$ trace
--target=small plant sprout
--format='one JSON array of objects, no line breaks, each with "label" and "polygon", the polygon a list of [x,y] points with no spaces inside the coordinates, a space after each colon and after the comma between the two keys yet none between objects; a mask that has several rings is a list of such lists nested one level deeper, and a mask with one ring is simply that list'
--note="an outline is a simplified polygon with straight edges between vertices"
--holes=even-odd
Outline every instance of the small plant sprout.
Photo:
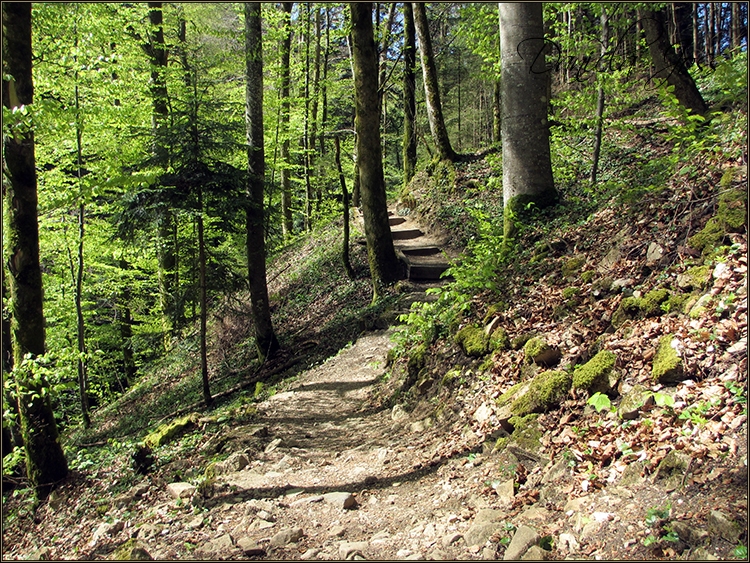
[{"label": "small plant sprout", "polygon": [[611,409],[611,402],[608,396],[599,392],[597,392],[588,399],[587,403],[595,408],[598,413],[605,409]]}]

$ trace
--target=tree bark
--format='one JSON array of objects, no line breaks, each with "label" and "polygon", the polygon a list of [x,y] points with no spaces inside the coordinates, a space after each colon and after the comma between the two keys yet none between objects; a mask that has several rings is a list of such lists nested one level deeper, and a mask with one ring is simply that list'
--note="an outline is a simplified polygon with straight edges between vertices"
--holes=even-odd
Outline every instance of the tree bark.
[{"label": "tree bark", "polygon": [[207,319],[208,311],[206,277],[206,259],[203,214],[204,212],[203,206],[202,187],[198,186],[198,203],[199,211],[197,217],[198,241],[199,263],[199,289],[200,311],[200,359],[202,388],[204,403],[207,408],[211,406],[212,402],[209,380],[207,352]]},{"label": "tree bark", "polygon": [[291,166],[290,155],[289,125],[290,121],[290,59],[292,32],[291,24],[292,2],[283,2],[285,32],[281,44],[281,122],[283,134],[281,183],[282,187],[282,231],[285,238],[291,235],[293,229],[292,214]]},{"label": "tree bark", "polygon": [[372,278],[374,301],[382,296],[382,286],[393,282],[400,278],[401,268],[395,253],[389,222],[383,172],[381,143],[379,126],[377,57],[373,35],[371,3],[350,3],[352,22],[352,42],[355,88],[355,99],[358,159],[361,197],[369,264]]},{"label": "tree bark", "polygon": [[[43,293],[40,263],[37,209],[37,185],[33,131],[16,129],[4,138],[4,160],[7,182],[3,182],[5,209],[4,227],[6,270],[9,280],[11,303],[11,335],[13,343],[14,372],[26,459],[27,475],[38,500],[46,498],[55,484],[67,476],[68,468],[58,437],[58,431],[45,378],[40,375],[34,376],[25,356],[30,353],[32,360],[45,353],[45,322],[43,310]],[[3,104],[8,109],[33,104],[31,3],[2,3],[3,39]]]},{"label": "tree bark", "polygon": [[345,176],[342,169],[340,155],[340,143],[338,135],[334,136],[335,160],[342,192],[343,214],[343,227],[342,258],[342,262],[348,277],[351,281],[355,279],[355,273],[351,265],[349,253],[349,195],[346,186]]},{"label": "tree bark", "polygon": [[[600,156],[603,130],[603,118],[605,102],[604,79],[603,75],[605,71],[602,64],[599,69],[599,84],[597,92],[596,122],[595,127],[594,143],[592,165],[590,176],[590,181],[593,188],[596,185],[599,160]],[[600,18],[601,30],[601,41],[602,45],[600,53],[603,61],[605,58],[609,39],[607,10],[606,5],[602,5],[602,13]]]},{"label": "tree bark", "polygon": [[555,204],[558,199],[552,173],[547,115],[548,102],[547,95],[547,69],[544,58],[544,33],[542,3],[503,3],[499,5],[501,40],[501,78],[504,224],[505,245],[509,245],[516,234],[516,221],[520,219],[523,211],[530,203],[540,208]]},{"label": "tree bark", "polygon": [[414,14],[416,32],[419,40],[419,47],[425,93],[428,120],[439,158],[445,160],[455,161],[457,156],[450,143],[443,116],[437,74],[425,7],[425,3],[412,3]]},{"label": "tree bark", "polygon": [[260,3],[245,3],[246,72],[246,128],[248,148],[249,177],[248,182],[248,205],[246,215],[246,238],[249,285],[257,351],[262,361],[272,356],[280,347],[272,326],[266,278],[263,195],[265,167],[263,117],[263,79],[261,13]]},{"label": "tree bark", "polygon": [[415,95],[416,89],[416,43],[413,8],[411,3],[407,2],[404,5],[404,73],[403,77],[404,109],[403,160],[403,181],[405,186],[410,182],[416,172],[417,154],[416,111],[416,99]]},{"label": "tree bark", "polygon": [[674,94],[681,105],[695,114],[703,115],[707,112],[708,107],[701,95],[693,79],[688,72],[683,62],[676,54],[667,37],[664,20],[664,14],[660,9],[644,16],[643,24],[651,58],[655,67],[654,78],[666,81],[670,86],[674,86]]}]

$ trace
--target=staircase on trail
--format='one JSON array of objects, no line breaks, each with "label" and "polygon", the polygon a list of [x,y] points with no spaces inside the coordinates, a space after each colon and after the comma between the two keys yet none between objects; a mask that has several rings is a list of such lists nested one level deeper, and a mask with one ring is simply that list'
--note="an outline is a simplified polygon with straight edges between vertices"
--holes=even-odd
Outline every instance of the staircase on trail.
[{"label": "staircase on trail", "polygon": [[441,276],[451,266],[442,246],[446,242],[423,232],[419,226],[411,217],[399,215],[389,212],[389,221],[395,249],[399,258],[405,266],[407,280],[419,283],[436,282],[442,280]]}]

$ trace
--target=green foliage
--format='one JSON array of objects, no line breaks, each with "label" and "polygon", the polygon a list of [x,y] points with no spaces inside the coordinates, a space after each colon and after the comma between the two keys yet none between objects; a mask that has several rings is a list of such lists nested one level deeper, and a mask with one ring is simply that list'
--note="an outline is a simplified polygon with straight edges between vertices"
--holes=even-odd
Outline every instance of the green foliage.
[{"label": "green foliage", "polygon": [[588,399],[587,403],[595,408],[597,412],[601,412],[603,410],[607,410],[611,409],[611,402],[608,396],[600,392],[597,392]]}]

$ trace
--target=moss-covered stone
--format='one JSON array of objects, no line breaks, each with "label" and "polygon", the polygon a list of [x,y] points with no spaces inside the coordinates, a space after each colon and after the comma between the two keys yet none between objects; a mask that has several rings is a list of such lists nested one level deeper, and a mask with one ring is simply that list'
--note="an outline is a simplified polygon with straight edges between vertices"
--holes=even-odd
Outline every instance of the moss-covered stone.
[{"label": "moss-covered stone", "polygon": [[426,358],[427,346],[423,343],[416,347],[411,353],[407,362],[407,370],[409,379],[416,381],[420,373],[426,364]]},{"label": "moss-covered stone", "polygon": [[578,272],[582,268],[585,263],[585,259],[581,257],[573,257],[566,262],[561,268],[561,272],[564,277],[568,277],[572,276]]},{"label": "moss-covered stone", "polygon": [[488,351],[489,340],[483,329],[476,327],[470,326],[462,329],[455,335],[454,340],[460,347],[467,356],[476,357],[484,356]]},{"label": "moss-covered stone", "polygon": [[507,310],[508,306],[506,302],[500,301],[489,307],[487,313],[484,318],[483,323],[485,325],[491,321],[493,317],[502,312]]},{"label": "moss-covered stone", "polygon": [[443,375],[440,385],[443,387],[451,386],[459,377],[460,379],[461,372],[459,369],[451,369]]},{"label": "moss-covered stone", "polygon": [[710,255],[714,250],[724,239],[727,233],[742,232],[746,229],[747,221],[747,193],[743,190],[731,190],[719,196],[717,214],[709,220],[704,228],[689,239],[688,243],[692,248],[702,251],[704,255]]},{"label": "moss-covered stone", "polygon": [[525,356],[527,360],[536,364],[552,365],[558,361],[560,357],[559,351],[555,348],[550,347],[542,338],[534,337],[527,341],[524,347]]},{"label": "moss-covered stone", "polygon": [[690,297],[690,294],[678,293],[671,293],[667,301],[661,304],[660,307],[668,313],[681,312],[684,304]]},{"label": "moss-covered stone", "polygon": [[514,416],[509,419],[509,422],[514,428],[507,444],[514,444],[526,451],[537,454],[541,447],[541,438],[543,434],[537,422],[538,414],[534,413],[522,416]]},{"label": "moss-covered stone", "polygon": [[153,560],[153,558],[146,549],[145,545],[138,540],[134,539],[130,539],[114,550],[112,557],[113,560],[131,561],[142,561]]},{"label": "moss-covered stone", "polygon": [[518,350],[525,346],[526,343],[532,338],[533,338],[533,334],[529,333],[519,335],[511,340],[511,348],[514,350]]},{"label": "moss-covered stone", "polygon": [[560,403],[565,397],[570,389],[572,380],[570,374],[564,371],[545,371],[534,378],[526,392],[512,403],[510,409],[514,415],[522,417],[530,414],[543,412]]},{"label": "moss-covered stone", "polygon": [[642,385],[635,385],[632,389],[623,396],[618,409],[618,415],[625,420],[633,420],[637,418],[642,407],[654,402],[653,393]]},{"label": "moss-covered stone", "polygon": [[499,350],[507,350],[510,346],[510,340],[506,330],[502,327],[498,327],[498,328],[494,330],[490,336],[489,342],[489,346],[490,350],[494,351]]},{"label": "moss-covered stone", "polygon": [[669,298],[669,290],[662,288],[653,290],[645,295],[638,303],[640,310],[645,317],[655,316],[659,316],[665,312],[660,305]]},{"label": "moss-covered stone", "polygon": [[672,383],[681,381],[684,373],[682,359],[676,348],[672,345],[676,340],[675,335],[669,334],[660,338],[654,358],[652,368],[652,378],[660,383]]},{"label": "moss-covered stone", "polygon": [[592,395],[597,392],[606,393],[612,388],[613,382],[613,370],[617,359],[615,354],[608,350],[603,350],[598,353],[585,364],[577,367],[574,370],[572,381],[573,388],[586,390]]},{"label": "moss-covered stone", "polygon": [[199,414],[192,413],[167,424],[160,425],[156,430],[147,435],[144,440],[144,444],[152,449],[162,446],[170,442],[183,432],[198,423]]},{"label": "moss-covered stone", "polygon": [[596,272],[593,270],[588,270],[581,273],[581,281],[584,283],[590,283],[593,279],[595,276]]},{"label": "moss-covered stone", "polygon": [[705,313],[713,300],[713,297],[709,294],[704,294],[694,302],[692,306],[689,311],[689,317],[692,319],[697,319]]},{"label": "moss-covered stone", "polygon": [[565,300],[569,300],[579,295],[581,291],[580,288],[571,286],[564,289],[562,295]]},{"label": "moss-covered stone", "polygon": [[691,287],[697,289],[702,289],[707,286],[711,277],[711,270],[708,264],[704,264],[704,265],[692,267],[686,273],[689,278]]}]

